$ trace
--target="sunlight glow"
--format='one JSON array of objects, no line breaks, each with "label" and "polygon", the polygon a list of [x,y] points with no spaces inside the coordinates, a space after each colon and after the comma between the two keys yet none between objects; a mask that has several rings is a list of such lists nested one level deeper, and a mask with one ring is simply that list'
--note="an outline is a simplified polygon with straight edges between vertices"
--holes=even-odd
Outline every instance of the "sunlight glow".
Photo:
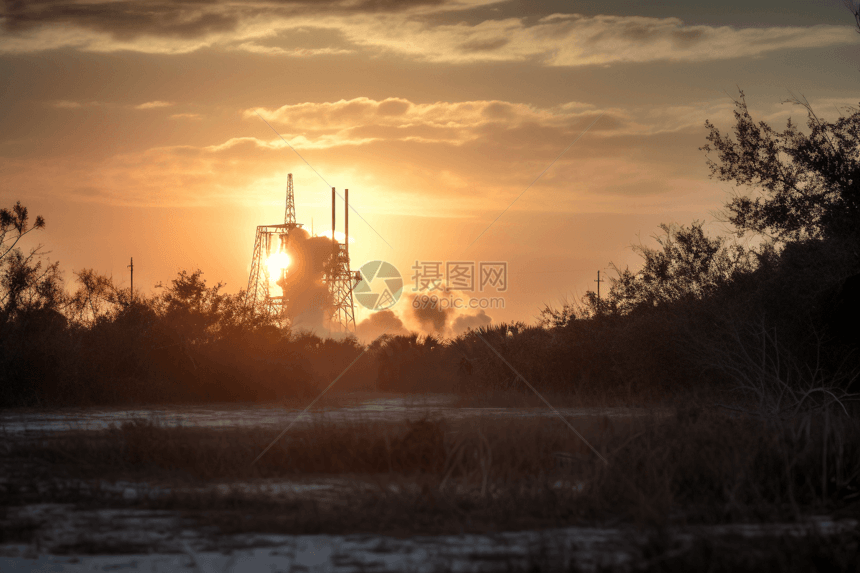
[{"label": "sunlight glow", "polygon": [[284,252],[271,254],[267,259],[267,264],[270,276],[279,275],[281,270],[289,267],[292,262],[292,260],[289,254]]},{"label": "sunlight glow", "polygon": [[[339,231],[335,231],[335,238],[338,242],[343,243],[345,236],[343,232]],[[332,235],[332,230],[326,230],[325,232],[319,233],[315,236],[320,237],[325,237],[331,239]],[[355,243],[355,237],[350,235],[349,239],[349,243]]]}]

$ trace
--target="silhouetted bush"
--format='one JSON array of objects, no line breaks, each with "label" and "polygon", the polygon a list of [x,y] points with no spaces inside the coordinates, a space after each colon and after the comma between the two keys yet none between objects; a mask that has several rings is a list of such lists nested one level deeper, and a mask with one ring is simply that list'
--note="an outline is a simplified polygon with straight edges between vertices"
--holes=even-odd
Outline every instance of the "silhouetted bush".
[{"label": "silhouetted bush", "polygon": [[[332,340],[278,326],[268,314],[245,303],[244,292],[233,296],[221,293],[222,284],[208,287],[199,270],[192,273],[182,272],[156,296],[131,296],[129,292],[116,286],[111,279],[86,269],[76,274],[79,289],[71,295],[56,296],[55,289],[39,290],[39,284],[21,289],[34,291],[1,316],[0,333],[0,406],[109,404],[218,401],[273,401],[308,395],[330,382],[364,351],[354,338]],[[343,386],[353,388],[372,384],[368,364],[355,364]],[[63,292],[54,266],[53,285]]]}]

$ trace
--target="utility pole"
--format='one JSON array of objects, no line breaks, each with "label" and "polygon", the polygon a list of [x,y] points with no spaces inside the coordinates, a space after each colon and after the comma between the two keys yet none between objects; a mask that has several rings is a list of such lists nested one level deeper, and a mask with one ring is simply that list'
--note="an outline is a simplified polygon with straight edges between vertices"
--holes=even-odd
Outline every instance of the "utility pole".
[{"label": "utility pole", "polygon": [[597,295],[599,301],[600,299],[600,283],[606,281],[601,280],[600,277],[600,272],[598,269],[597,274],[597,278],[594,282],[598,283],[597,284]]},{"label": "utility pole", "polygon": [[131,294],[130,300],[133,301],[134,299],[133,278],[133,268],[134,270],[133,261],[133,257],[131,257],[130,265],[128,265],[128,268],[130,268],[130,296]]}]

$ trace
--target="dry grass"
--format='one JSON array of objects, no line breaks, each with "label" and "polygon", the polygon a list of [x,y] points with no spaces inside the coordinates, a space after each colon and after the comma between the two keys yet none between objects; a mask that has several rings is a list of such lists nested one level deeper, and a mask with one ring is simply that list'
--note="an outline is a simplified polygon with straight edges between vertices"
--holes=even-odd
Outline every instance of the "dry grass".
[{"label": "dry grass", "polygon": [[[2,457],[5,466],[25,468],[2,487],[3,505],[53,499],[85,503],[128,504],[184,510],[231,531],[336,532],[372,531],[401,533],[479,531],[558,526],[580,523],[714,523],[799,519],[811,513],[856,512],[860,498],[860,422],[844,417],[811,417],[775,422],[695,410],[680,410],[672,416],[614,419],[598,417],[571,419],[578,430],[610,462],[604,465],[562,422],[550,418],[476,419],[462,422],[425,420],[399,423],[313,424],[295,429],[255,464],[250,463],[278,433],[259,429],[165,428],[141,421],[101,432],[66,433],[9,444]],[[274,482],[322,481],[338,477],[342,486],[329,496],[274,494],[262,488],[214,489],[212,484],[235,483],[269,485]],[[169,494],[123,502],[114,490],[68,487],[70,483],[93,483],[94,478],[104,481],[154,481],[171,486]],[[27,489],[27,481],[42,483],[41,489]]]},{"label": "dry grass", "polygon": [[[168,427],[144,420],[125,423],[104,431],[71,431],[11,442],[5,458],[19,457],[51,464],[81,477],[109,477],[117,479],[138,476],[167,477],[188,477],[197,480],[217,480],[292,477],[299,475],[386,474],[418,474],[442,476],[446,473],[469,473],[478,459],[492,454],[495,460],[492,465],[494,475],[514,479],[532,476],[556,465],[554,452],[584,453],[588,448],[559,421],[546,418],[512,418],[472,417],[465,421],[419,420],[415,421],[338,423],[317,420],[309,424],[295,427],[256,463],[251,463],[280,433],[277,429]],[[613,421],[603,416],[574,418],[577,429],[592,439],[604,438],[629,425],[629,421]]]}]

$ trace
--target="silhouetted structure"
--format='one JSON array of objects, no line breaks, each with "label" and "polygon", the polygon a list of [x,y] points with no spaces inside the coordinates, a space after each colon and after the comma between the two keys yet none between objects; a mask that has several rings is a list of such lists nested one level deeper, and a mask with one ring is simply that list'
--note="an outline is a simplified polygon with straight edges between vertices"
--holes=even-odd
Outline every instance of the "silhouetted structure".
[{"label": "silhouetted structure", "polygon": [[349,251],[348,247],[349,241],[348,216],[349,211],[348,194],[348,189],[345,190],[345,220],[344,243],[339,243],[335,237],[336,218],[335,207],[336,192],[333,186],[332,191],[332,240],[334,249],[333,260],[326,278],[332,302],[331,322],[338,325],[346,331],[355,331],[355,318],[353,292],[354,289],[362,279],[360,271],[350,271]]},{"label": "silhouetted structure", "polygon": [[[287,182],[285,219],[283,224],[257,226],[254,248],[247,292],[250,301],[257,302],[264,302],[268,311],[282,316],[285,312],[288,301],[285,296],[274,296],[270,293],[271,271],[267,262],[272,255],[278,253],[287,254],[287,248],[290,232],[303,226],[296,221],[292,173],[289,173]],[[285,265],[278,270],[280,275],[276,281],[286,281],[288,269]]]},{"label": "silhouetted structure", "polygon": [[[296,222],[295,203],[292,174],[288,174],[284,224],[262,225],[257,227],[248,286],[249,301],[262,302],[267,310],[283,319],[290,312],[297,313],[305,309],[289,309],[290,301],[286,295],[290,281],[291,237],[303,225]],[[323,278],[329,293],[330,306],[326,310],[326,318],[340,329],[355,331],[355,320],[353,290],[361,280],[360,272],[350,270],[348,242],[348,190],[345,191],[345,240],[342,244],[335,238],[335,204],[336,190],[332,187],[332,251],[330,255],[326,254],[323,264],[325,271]],[[280,286],[282,295],[278,296],[271,292],[273,284]],[[302,237],[307,237],[306,232],[302,230]],[[276,277],[271,276],[273,272],[277,273]]]}]

